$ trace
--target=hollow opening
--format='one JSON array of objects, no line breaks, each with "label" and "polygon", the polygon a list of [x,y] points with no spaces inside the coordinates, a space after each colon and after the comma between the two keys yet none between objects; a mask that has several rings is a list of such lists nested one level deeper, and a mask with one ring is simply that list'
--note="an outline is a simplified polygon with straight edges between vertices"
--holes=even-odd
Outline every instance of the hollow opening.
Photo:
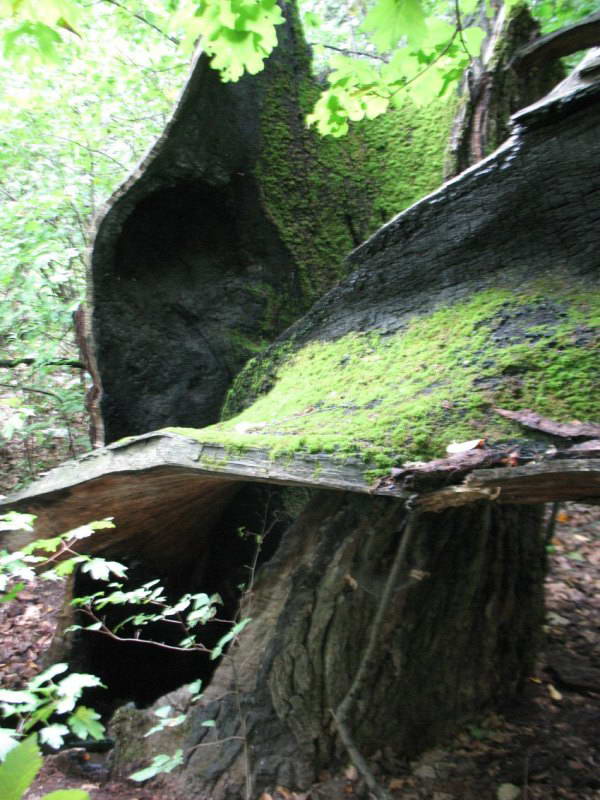
[{"label": "hollow opening", "polygon": [[191,281],[198,270],[218,272],[241,267],[242,258],[238,250],[239,239],[231,190],[227,187],[219,189],[196,182],[161,190],[150,195],[140,203],[126,221],[117,243],[115,271],[122,279],[150,281],[155,277],[163,284],[173,283],[181,287],[186,275]]},{"label": "hollow opening", "polygon": [[242,176],[219,188],[200,181],[190,181],[157,190],[140,201],[118,228],[107,227],[107,243],[98,249],[94,266],[94,328],[99,372],[102,378],[102,411],[107,442],[167,426],[205,427],[218,421],[225,394],[244,364],[289,325],[302,308],[296,267],[276,228],[264,212],[254,178]]},{"label": "hollow opening", "polygon": [[[181,563],[166,573],[156,561],[144,560],[129,552],[111,553],[110,558],[124,563],[128,568],[124,590],[129,591],[157,578],[164,589],[168,604],[173,604],[187,593],[218,594],[222,601],[217,607],[217,617],[188,631],[183,626],[171,621],[152,622],[144,626],[122,622],[135,614],[147,612],[149,608],[129,603],[103,608],[102,619],[122,640],[115,640],[104,632],[80,630],[74,634],[71,647],[70,666],[71,671],[91,673],[99,677],[105,686],[86,690],[83,702],[100,713],[106,721],[119,706],[132,701],[138,707],[146,707],[165,694],[200,678],[204,688],[208,685],[220,661],[209,653],[239,618],[240,601],[244,593],[250,589],[256,571],[272,557],[290,520],[289,497],[291,490],[249,483],[236,496],[213,531],[206,552]],[[95,580],[80,571],[75,580],[74,597],[83,597],[106,589],[106,583]],[[177,649],[179,644],[191,632],[206,651]],[[88,625],[92,620],[83,612],[78,612],[77,624]]]}]

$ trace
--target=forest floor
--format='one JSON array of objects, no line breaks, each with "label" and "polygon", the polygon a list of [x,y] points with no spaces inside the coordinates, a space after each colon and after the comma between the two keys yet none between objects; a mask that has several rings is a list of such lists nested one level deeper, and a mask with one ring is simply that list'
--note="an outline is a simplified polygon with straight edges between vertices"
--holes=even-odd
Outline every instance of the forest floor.
[{"label": "forest floor", "polygon": [[[455,736],[411,763],[385,753],[372,761],[373,772],[393,797],[411,800],[600,800],[600,508],[568,503],[560,510],[552,543],[546,584],[547,618],[545,642],[536,672],[528,681],[520,698],[508,708],[476,718]],[[27,588],[18,599],[0,606],[0,686],[18,689],[39,671],[42,655],[52,638],[55,616],[61,603],[61,588],[49,583],[42,588]],[[47,792],[62,788],[78,788],[88,791],[92,800],[178,800],[172,793],[130,781],[112,781],[105,756],[66,751],[48,759],[25,800],[38,800]],[[340,772],[321,775],[321,782],[308,793],[294,794],[283,787],[260,800],[352,800],[368,796],[354,766]]]}]

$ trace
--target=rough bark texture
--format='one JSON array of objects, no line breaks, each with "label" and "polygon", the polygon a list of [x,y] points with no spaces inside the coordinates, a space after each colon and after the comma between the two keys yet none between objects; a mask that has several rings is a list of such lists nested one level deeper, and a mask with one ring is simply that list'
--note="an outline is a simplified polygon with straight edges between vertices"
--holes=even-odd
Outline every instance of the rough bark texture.
[{"label": "rough bark texture", "polygon": [[[262,73],[225,85],[203,56],[199,58],[172,119],[163,135],[136,171],[108,202],[96,224],[90,266],[97,375],[102,384],[101,408],[107,442],[172,424],[201,427],[218,420],[225,392],[244,363],[309,308],[311,303],[344,275],[343,257],[391,215],[440,183],[442,170],[442,149],[451,120],[443,108],[397,112],[358,130],[346,140],[321,141],[305,124],[305,116],[319,92],[310,73],[310,57],[297,23],[293,3],[284,4],[288,21],[278,29],[279,44]],[[397,185],[415,184],[402,194],[383,168],[395,170],[411,149],[410,165],[420,158],[424,180],[409,165],[410,175],[393,172]]]},{"label": "rough bark texture", "polygon": [[[250,365],[251,384],[242,372],[238,385],[249,390],[239,405],[247,405],[257,393],[257,373],[263,363],[266,372],[274,373],[270,357],[288,341],[286,354],[305,341],[335,339],[351,331],[379,330],[388,334],[403,328],[414,315],[459,301],[489,287],[507,288],[521,294],[523,285],[539,278],[541,290],[551,295],[554,281],[592,291],[597,290],[600,238],[600,173],[592,167],[600,157],[600,75],[587,72],[583,63],[573,78],[565,80],[565,92],[558,87],[547,98],[513,116],[512,136],[495,152],[389,222],[349,256],[352,275],[314,304],[313,308],[278,340],[277,346]],[[505,318],[505,341],[512,334]],[[586,347],[584,334],[576,346]]]},{"label": "rough bark texture", "polygon": [[[261,204],[255,169],[261,141],[260,110],[268,85],[283,66],[282,58],[270,61],[262,75],[225,85],[201,55],[167,131],[142,165],[141,178],[135,174],[110,202],[98,225],[91,259],[96,353],[103,386],[102,409],[107,441],[185,420],[201,426],[217,420],[222,397],[232,378],[248,356],[248,348],[264,335],[269,339],[286,325],[286,306],[303,303],[297,266]],[[281,34],[286,40],[290,72],[300,67],[291,25]]]},{"label": "rough bark texture", "polygon": [[475,59],[464,81],[463,96],[456,118],[449,151],[446,172],[448,177],[458,174],[490,153],[509,135],[510,116],[518,110],[538,100],[549,92],[565,74],[560,62],[547,51],[547,59],[528,63],[517,59],[519,55],[540,40],[540,26],[525,4],[518,4],[506,14],[503,5],[491,29],[481,58]]},{"label": "rough bark texture", "polygon": [[[343,757],[330,715],[343,699],[358,667],[399,540],[406,512],[395,500],[371,499],[337,493],[319,493],[285,535],[273,559],[262,569],[243,613],[254,620],[225,660],[199,704],[188,713],[183,748],[224,738],[223,744],[195,749],[182,773],[166,780],[200,798],[238,798],[249,774],[254,798],[265,787],[309,788],[321,770]],[[532,666],[543,608],[542,590],[543,544],[538,532],[539,510],[498,509],[488,504],[472,506],[469,510],[421,517],[408,559],[385,616],[371,676],[349,718],[355,742],[366,756],[376,752],[412,754],[442,737],[461,719],[490,702],[499,702],[515,691]],[[140,726],[137,717],[128,715],[117,718],[116,730],[120,743],[118,767],[125,771],[148,757],[137,740],[128,748],[128,725]],[[426,575],[404,594],[401,589],[413,568]],[[202,728],[205,719],[217,719],[217,729]]]},{"label": "rough bark texture", "polygon": [[570,25],[539,38],[524,46],[518,50],[513,59],[513,67],[523,74],[532,69],[541,69],[549,62],[598,45],[600,41],[600,12],[589,15]]}]

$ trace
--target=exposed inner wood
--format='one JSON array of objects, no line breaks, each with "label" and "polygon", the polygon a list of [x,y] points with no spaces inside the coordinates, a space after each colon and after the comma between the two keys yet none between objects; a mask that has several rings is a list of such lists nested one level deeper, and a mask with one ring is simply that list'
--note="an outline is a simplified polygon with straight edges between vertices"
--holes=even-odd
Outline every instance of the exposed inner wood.
[{"label": "exposed inner wood", "polygon": [[90,546],[94,552],[113,551],[126,541],[128,550],[146,558],[178,563],[192,550],[197,551],[211,535],[226,504],[246,481],[329,489],[387,496],[416,504],[424,510],[437,511],[486,499],[503,504],[541,503],[558,500],[600,499],[600,458],[572,458],[534,462],[523,466],[507,466],[478,469],[478,459],[462,470],[460,483],[447,487],[449,470],[433,473],[438,485],[429,483],[428,490],[418,494],[393,481],[373,483],[365,480],[361,463],[342,463],[324,455],[304,454],[273,461],[267,452],[259,449],[233,454],[214,444],[208,445],[170,433],[145,435],[102,449],[53,470],[31,487],[0,503],[0,511],[11,508],[36,514],[36,537],[51,536],[96,519],[113,516],[117,528],[97,534]]}]

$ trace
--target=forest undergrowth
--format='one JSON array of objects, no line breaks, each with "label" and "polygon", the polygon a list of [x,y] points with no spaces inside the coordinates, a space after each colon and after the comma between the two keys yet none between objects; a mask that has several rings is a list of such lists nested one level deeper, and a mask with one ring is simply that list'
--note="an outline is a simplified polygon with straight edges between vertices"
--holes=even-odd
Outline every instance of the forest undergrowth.
[{"label": "forest undergrowth", "polygon": [[[547,611],[544,643],[535,674],[531,675],[520,698],[509,707],[492,712],[483,712],[455,735],[412,762],[390,753],[376,753],[371,762],[374,772],[395,798],[414,800],[600,800],[600,751],[597,734],[600,722],[600,508],[571,503],[561,506],[549,551],[549,567],[546,582]],[[50,582],[28,587],[14,601],[0,605],[0,686],[10,689],[22,688],[41,668],[41,660],[52,639],[56,616],[62,604],[62,586]],[[158,786],[111,779],[109,755],[72,750],[49,756],[25,800],[38,800],[44,793],[60,788],[78,788],[88,791],[92,800],[180,800]],[[280,787],[271,795],[263,794],[260,800],[350,800],[369,796],[354,766],[332,765],[309,793],[295,793],[288,787]],[[21,483],[29,463],[51,465],[64,457],[63,448],[37,450],[31,442],[29,456],[24,458],[23,443],[15,440],[2,447],[8,468],[3,475],[3,492]],[[82,417],[76,424],[80,441],[85,438],[85,421]]]}]

